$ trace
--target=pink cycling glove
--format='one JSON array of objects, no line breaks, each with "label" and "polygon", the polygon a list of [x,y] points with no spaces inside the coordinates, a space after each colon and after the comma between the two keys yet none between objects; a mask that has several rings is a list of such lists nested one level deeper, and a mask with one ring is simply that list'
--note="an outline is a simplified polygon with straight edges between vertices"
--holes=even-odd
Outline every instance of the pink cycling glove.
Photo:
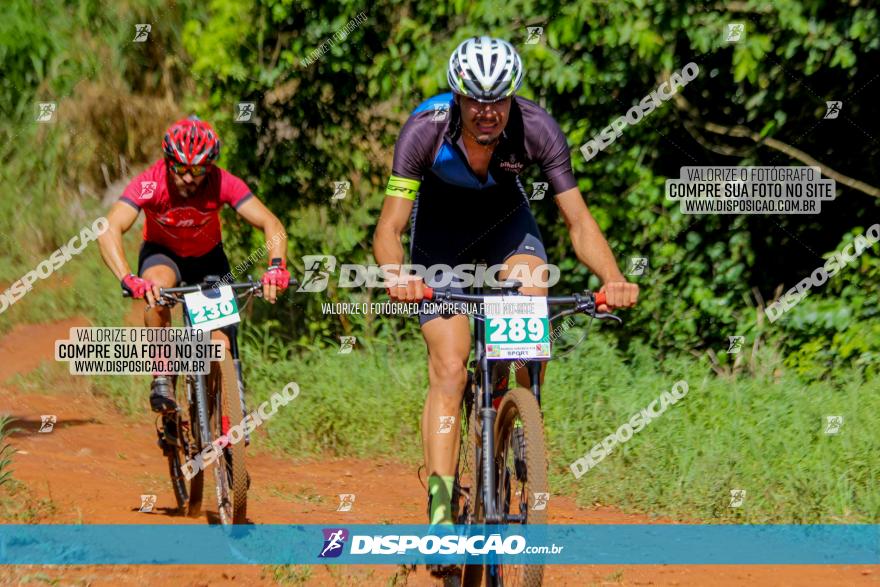
[{"label": "pink cycling glove", "polygon": [[273,263],[264,274],[262,278],[262,283],[265,285],[275,285],[279,290],[283,290],[288,287],[290,279],[290,274],[285,267],[283,261],[281,261],[277,264]]},{"label": "pink cycling glove", "polygon": [[140,299],[145,297],[146,292],[151,290],[154,284],[133,274],[129,274],[122,279],[121,282],[122,288],[126,291],[134,298]]}]

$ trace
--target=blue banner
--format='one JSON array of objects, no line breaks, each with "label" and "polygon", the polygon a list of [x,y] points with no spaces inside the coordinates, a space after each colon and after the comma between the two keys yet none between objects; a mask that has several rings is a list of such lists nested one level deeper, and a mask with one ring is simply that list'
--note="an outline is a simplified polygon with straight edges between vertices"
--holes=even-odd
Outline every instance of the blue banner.
[{"label": "blue banner", "polygon": [[880,525],[568,525],[520,526],[330,525],[253,525],[232,527],[188,525],[0,525],[0,564],[388,564],[463,563],[546,564],[880,564]]}]

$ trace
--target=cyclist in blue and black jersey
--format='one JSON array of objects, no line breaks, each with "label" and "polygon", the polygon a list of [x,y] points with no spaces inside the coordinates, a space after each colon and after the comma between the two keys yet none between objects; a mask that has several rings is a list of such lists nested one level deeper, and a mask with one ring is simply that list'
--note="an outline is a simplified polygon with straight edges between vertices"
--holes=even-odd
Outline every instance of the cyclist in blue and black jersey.
[{"label": "cyclist in blue and black jersey", "polygon": [[[600,278],[608,301],[599,311],[634,306],[638,297],[638,286],[625,280],[606,241],[586,205],[571,169],[570,151],[562,131],[552,117],[535,103],[515,95],[523,80],[522,59],[508,42],[484,36],[463,41],[449,59],[448,80],[452,92],[435,96],[418,106],[405,124],[396,143],[392,171],[374,238],[374,256],[380,265],[402,265],[405,256],[400,237],[412,218],[410,252],[412,264],[453,266],[478,261],[508,266],[498,273],[499,281],[526,268],[528,275],[548,261],[544,246],[519,176],[529,166],[536,163],[550,185],[570,233],[575,256]],[[423,313],[419,317],[428,352],[430,386],[422,419],[423,446],[429,476],[430,524],[452,523],[450,500],[457,459],[459,422],[447,434],[436,434],[441,417],[458,416],[467,379],[466,364],[471,346],[469,322],[466,316]],[[402,301],[422,300],[425,285],[421,279],[402,275],[389,275],[391,298]],[[526,295],[547,295],[547,289],[532,284],[520,290]],[[528,387],[528,373],[523,368],[516,373],[519,384]],[[435,273],[438,284],[450,278]]]}]

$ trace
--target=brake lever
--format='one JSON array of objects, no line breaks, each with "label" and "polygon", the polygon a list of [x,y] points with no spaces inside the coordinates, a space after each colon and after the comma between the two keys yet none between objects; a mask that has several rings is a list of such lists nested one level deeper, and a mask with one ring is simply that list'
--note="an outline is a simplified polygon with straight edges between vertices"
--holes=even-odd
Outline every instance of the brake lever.
[{"label": "brake lever", "polygon": [[599,319],[604,319],[609,318],[614,320],[622,324],[623,320],[619,317],[613,314],[605,312],[596,313],[592,314],[593,317]]}]

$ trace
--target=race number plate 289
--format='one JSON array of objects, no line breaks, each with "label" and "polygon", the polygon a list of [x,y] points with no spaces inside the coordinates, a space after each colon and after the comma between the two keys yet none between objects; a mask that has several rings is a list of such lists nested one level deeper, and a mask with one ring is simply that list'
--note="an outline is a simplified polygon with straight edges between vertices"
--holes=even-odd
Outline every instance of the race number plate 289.
[{"label": "race number plate 289", "polygon": [[486,338],[486,355],[488,359],[549,359],[551,355],[547,298],[532,296],[496,296],[484,298]]},{"label": "race number plate 289", "polygon": [[221,286],[216,289],[212,288],[205,291],[185,294],[184,298],[192,327],[197,330],[209,331],[240,322],[239,312],[236,299],[231,288],[227,286]]}]

